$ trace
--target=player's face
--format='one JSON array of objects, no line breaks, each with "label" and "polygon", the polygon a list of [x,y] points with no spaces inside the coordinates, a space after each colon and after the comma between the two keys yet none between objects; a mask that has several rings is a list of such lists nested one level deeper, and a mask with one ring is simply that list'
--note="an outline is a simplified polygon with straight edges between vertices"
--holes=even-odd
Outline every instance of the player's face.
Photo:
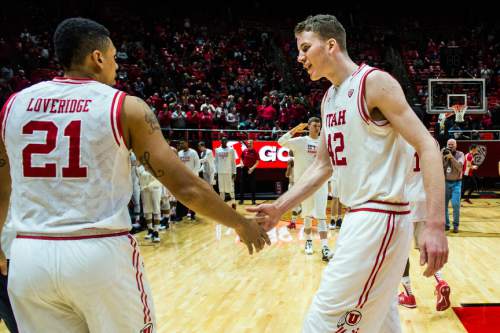
[{"label": "player's face", "polygon": [[315,135],[319,134],[319,133],[321,129],[321,124],[317,122],[312,122],[308,125],[308,129],[310,133]]},{"label": "player's face", "polygon": [[296,35],[298,51],[299,51],[298,60],[310,76],[311,80],[315,81],[321,79],[324,75],[323,67],[325,66],[325,61],[328,55],[328,48],[327,44],[317,33],[310,31],[305,31]]},{"label": "player's face", "polygon": [[116,60],[116,49],[111,40],[109,38],[109,45],[107,49],[103,52],[102,61],[102,74],[104,84],[113,85],[116,83],[116,74],[118,67]]}]

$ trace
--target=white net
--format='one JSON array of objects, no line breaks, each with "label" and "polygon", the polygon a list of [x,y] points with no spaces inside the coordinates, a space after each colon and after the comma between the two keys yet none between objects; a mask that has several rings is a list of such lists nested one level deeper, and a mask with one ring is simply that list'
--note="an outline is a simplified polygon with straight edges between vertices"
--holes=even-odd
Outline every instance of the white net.
[{"label": "white net", "polygon": [[456,104],[458,105],[453,105],[452,108],[455,115],[455,122],[464,122],[464,118],[467,107],[468,106],[464,105]]}]

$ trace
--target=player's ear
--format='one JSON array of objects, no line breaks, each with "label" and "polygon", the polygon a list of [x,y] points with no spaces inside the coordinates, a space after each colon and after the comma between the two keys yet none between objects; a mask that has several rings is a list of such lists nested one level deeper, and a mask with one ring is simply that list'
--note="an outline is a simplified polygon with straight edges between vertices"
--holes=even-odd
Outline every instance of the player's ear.
[{"label": "player's ear", "polygon": [[337,41],[333,38],[329,38],[331,39],[328,39],[326,43],[327,43],[327,45],[328,49],[330,52],[334,50],[337,45]]},{"label": "player's ear", "polygon": [[94,50],[91,54],[91,58],[93,62],[97,67],[102,68],[104,63],[103,58],[103,53],[99,50]]}]

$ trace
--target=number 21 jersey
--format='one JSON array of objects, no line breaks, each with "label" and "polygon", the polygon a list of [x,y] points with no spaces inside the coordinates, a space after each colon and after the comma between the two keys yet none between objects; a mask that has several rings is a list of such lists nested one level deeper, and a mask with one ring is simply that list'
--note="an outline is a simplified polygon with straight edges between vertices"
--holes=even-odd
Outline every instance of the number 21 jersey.
[{"label": "number 21 jersey", "polygon": [[95,228],[116,230],[129,229],[130,223],[127,207],[132,191],[129,154],[121,134],[120,113],[125,94],[113,88],[98,82],[86,79],[55,78],[54,80],[38,83],[15,94],[6,103],[2,111],[1,133],[8,153],[12,183],[10,206],[10,216],[16,232],[56,233],[70,233],[89,228]]}]

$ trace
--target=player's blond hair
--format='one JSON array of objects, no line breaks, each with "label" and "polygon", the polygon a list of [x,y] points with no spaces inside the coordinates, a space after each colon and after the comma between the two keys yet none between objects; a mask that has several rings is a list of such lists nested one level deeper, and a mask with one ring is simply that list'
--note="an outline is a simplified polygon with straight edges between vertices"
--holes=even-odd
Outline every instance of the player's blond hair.
[{"label": "player's blond hair", "polygon": [[338,44],[341,51],[347,51],[346,42],[346,32],[342,24],[338,20],[335,16],[331,15],[323,14],[317,14],[319,15],[311,16],[307,17],[304,21],[298,23],[295,28],[294,32],[297,34],[307,31],[311,31],[318,34],[322,38],[326,40],[332,38],[336,40]]}]

